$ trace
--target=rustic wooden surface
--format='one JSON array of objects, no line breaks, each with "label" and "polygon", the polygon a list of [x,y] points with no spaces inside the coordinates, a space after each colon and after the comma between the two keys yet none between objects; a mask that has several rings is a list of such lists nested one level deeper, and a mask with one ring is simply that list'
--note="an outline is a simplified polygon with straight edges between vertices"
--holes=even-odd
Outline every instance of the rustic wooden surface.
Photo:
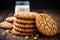
[{"label": "rustic wooden surface", "polygon": [[[51,18],[52,16],[54,20],[56,20],[58,27],[58,34],[54,36],[50,37],[45,36],[41,34],[40,33],[40,37],[36,40],[60,40],[60,13],[59,15],[60,11],[60,10],[55,10],[49,9],[51,10],[30,10],[33,11],[40,13],[38,12],[44,12],[50,15],[51,15]],[[11,33],[4,36],[2,34],[5,30],[0,28],[0,40],[25,40],[24,37],[12,35]],[[1,11],[0,12],[0,22],[5,21],[5,19],[9,16],[13,16],[14,12],[10,10],[3,10]],[[28,38],[30,39],[26,39],[29,40],[35,40],[32,38]]]}]

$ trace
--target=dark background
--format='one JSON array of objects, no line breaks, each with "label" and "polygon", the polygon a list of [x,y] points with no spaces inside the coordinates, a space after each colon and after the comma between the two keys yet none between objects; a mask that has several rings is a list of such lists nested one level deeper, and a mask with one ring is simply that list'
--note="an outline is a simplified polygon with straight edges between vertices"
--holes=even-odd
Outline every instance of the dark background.
[{"label": "dark background", "polygon": [[[27,0],[30,1],[30,5],[31,9],[60,9],[59,7],[60,7],[59,1],[60,3],[60,1],[56,0]],[[0,10],[5,9],[9,9],[14,10],[15,4],[16,1],[20,1],[18,0],[0,0]],[[26,1],[24,0],[19,0],[22,1]]]}]

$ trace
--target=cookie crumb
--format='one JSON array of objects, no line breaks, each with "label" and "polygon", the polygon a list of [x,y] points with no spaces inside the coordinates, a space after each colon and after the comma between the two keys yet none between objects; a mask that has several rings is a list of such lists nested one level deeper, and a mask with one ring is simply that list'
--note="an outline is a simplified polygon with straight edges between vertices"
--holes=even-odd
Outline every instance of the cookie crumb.
[{"label": "cookie crumb", "polygon": [[6,30],[7,33],[11,32],[9,31],[11,30]]},{"label": "cookie crumb", "polygon": [[38,39],[38,37],[34,37],[34,40]]},{"label": "cookie crumb", "polygon": [[36,37],[39,37],[39,34],[36,34]]},{"label": "cookie crumb", "polygon": [[25,39],[28,39],[29,37],[30,36],[26,36]]},{"label": "cookie crumb", "polygon": [[3,32],[2,35],[5,36],[6,34],[7,33]]},{"label": "cookie crumb", "polygon": [[2,33],[2,35],[6,35],[10,33],[10,30],[6,30],[6,31]]},{"label": "cookie crumb", "polygon": [[34,35],[31,35],[31,37],[34,37]]}]

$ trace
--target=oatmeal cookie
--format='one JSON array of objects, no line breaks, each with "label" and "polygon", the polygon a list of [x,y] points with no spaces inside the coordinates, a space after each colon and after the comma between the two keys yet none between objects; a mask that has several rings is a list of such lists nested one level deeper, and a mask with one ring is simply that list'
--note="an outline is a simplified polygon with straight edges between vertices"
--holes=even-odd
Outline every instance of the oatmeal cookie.
[{"label": "oatmeal cookie", "polygon": [[27,33],[27,32],[32,33],[36,30],[34,29],[25,29],[17,27],[14,25],[13,24],[13,28],[17,31]]},{"label": "oatmeal cookie", "polygon": [[23,28],[35,28],[35,25],[33,24],[22,24],[15,22],[13,24],[18,27]]},{"label": "oatmeal cookie", "polygon": [[19,32],[13,29],[11,32],[11,33],[15,35],[26,36],[30,36],[34,34],[35,33],[25,33]]},{"label": "oatmeal cookie", "polygon": [[35,18],[38,13],[34,12],[17,12],[19,13],[15,13],[14,16],[17,18],[28,19],[35,19]]},{"label": "oatmeal cookie", "polygon": [[52,36],[56,34],[57,34],[57,24],[56,23],[49,15],[45,14],[38,14],[36,17],[36,25],[39,31],[43,34],[48,36]]},{"label": "oatmeal cookie", "polygon": [[24,19],[26,20],[22,19],[16,19],[13,21],[20,23],[30,23],[28,24],[33,23],[31,24],[35,23],[35,20],[28,20]]},{"label": "oatmeal cookie", "polygon": [[0,28],[8,29],[12,29],[13,28],[13,24],[5,21],[0,23]]},{"label": "oatmeal cookie", "polygon": [[7,17],[6,20],[8,22],[12,22],[13,24],[13,22],[15,18],[16,17],[11,16],[13,17]]}]

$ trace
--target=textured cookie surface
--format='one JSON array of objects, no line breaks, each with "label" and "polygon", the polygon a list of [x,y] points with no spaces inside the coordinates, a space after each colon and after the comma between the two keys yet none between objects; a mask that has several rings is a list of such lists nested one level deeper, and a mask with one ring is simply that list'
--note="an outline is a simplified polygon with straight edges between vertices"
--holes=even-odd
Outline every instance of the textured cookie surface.
[{"label": "textured cookie surface", "polygon": [[57,24],[56,23],[49,15],[45,14],[38,14],[36,17],[36,25],[39,31],[43,34],[48,36],[52,36],[56,34],[57,32]]},{"label": "textured cookie surface", "polygon": [[12,34],[16,35],[25,36],[29,36],[35,34],[33,33],[25,33],[19,32],[13,29],[11,32],[12,32]]},{"label": "textured cookie surface", "polygon": [[8,29],[12,29],[13,28],[13,24],[5,21],[0,23],[0,28]]},{"label": "textured cookie surface", "polygon": [[18,27],[23,28],[35,28],[35,25],[33,24],[22,24],[15,22],[13,24]]},{"label": "textured cookie surface", "polygon": [[15,13],[14,16],[17,18],[28,19],[35,19],[35,18],[38,13],[34,12],[17,12],[19,13]]},{"label": "textured cookie surface", "polygon": [[32,23],[32,24],[36,22],[33,20],[29,20],[19,19],[15,18],[17,19],[13,20],[19,23],[30,23],[28,24]]},{"label": "textured cookie surface", "polygon": [[13,17],[7,17],[6,20],[8,22],[13,22],[15,18],[16,17],[11,16]]},{"label": "textured cookie surface", "polygon": [[13,28],[17,31],[27,33],[34,33],[35,29],[25,29],[17,27],[14,25],[13,24]]}]

